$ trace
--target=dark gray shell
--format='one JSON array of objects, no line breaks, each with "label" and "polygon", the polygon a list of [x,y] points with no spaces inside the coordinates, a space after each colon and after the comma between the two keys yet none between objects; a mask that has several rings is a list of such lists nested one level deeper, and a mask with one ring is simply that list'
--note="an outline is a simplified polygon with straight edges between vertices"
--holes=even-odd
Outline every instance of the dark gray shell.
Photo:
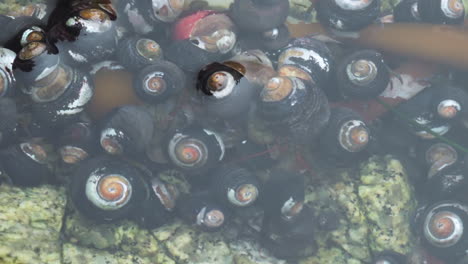
[{"label": "dark gray shell", "polygon": [[335,0],[319,0],[316,8],[317,12],[317,17],[320,23],[326,26],[339,31],[357,31],[369,25],[375,21],[380,14],[380,0],[374,0],[370,5],[363,9],[357,10],[345,10],[340,7],[336,4]]},{"label": "dark gray shell", "polygon": [[[71,193],[71,198],[76,209],[85,216],[98,222],[112,222],[127,218],[137,213],[142,203],[149,198],[149,188],[142,174],[137,168],[122,160],[113,158],[106,156],[101,156],[86,161],[78,167],[74,174],[70,185]],[[129,201],[115,209],[103,209],[99,207],[88,198],[87,191],[87,183],[98,181],[100,177],[107,175],[119,175],[124,177],[131,185],[131,195]]]},{"label": "dark gray shell", "polygon": [[0,48],[0,81],[4,81],[0,86],[2,89],[0,92],[0,97],[4,97],[9,96],[14,94],[16,85],[16,81],[15,77],[13,73],[13,65],[16,55],[13,51],[4,48]]},{"label": "dark gray shell", "polygon": [[[99,147],[99,143],[97,137],[97,132],[95,127],[91,123],[81,122],[77,122],[69,125],[64,128],[59,138],[58,143],[58,151],[61,155],[63,160],[64,155],[71,154],[83,154],[83,156],[77,156],[77,161],[82,158],[86,159],[95,153]],[[74,148],[80,152],[77,153],[73,153]]]},{"label": "dark gray shell", "polygon": [[[141,69],[135,76],[133,80],[133,87],[136,94],[140,99],[148,103],[154,104],[163,102],[169,98],[176,95],[182,91],[185,87],[187,82],[185,73],[176,65],[172,62],[163,60],[159,60]],[[166,88],[161,93],[153,94],[150,93],[145,90],[145,81],[150,76],[156,76],[164,80]]]},{"label": "dark gray shell", "polygon": [[5,26],[6,30],[5,31],[0,39],[5,39],[5,43],[0,43],[0,45],[4,44],[4,47],[12,50],[16,53],[20,51],[22,46],[21,43],[21,39],[24,31],[34,26],[38,27],[42,29],[44,26],[41,20],[37,18],[29,16],[21,16],[9,21]]},{"label": "dark gray shell", "polygon": [[395,6],[393,12],[394,20],[395,22],[406,23],[416,23],[421,22],[421,20],[418,9],[418,0],[403,0]]},{"label": "dark gray shell", "polygon": [[[137,46],[139,41],[144,41],[146,38],[139,36],[134,36],[123,39],[119,41],[116,53],[118,59],[121,64],[125,67],[130,70],[138,70],[148,65],[152,64],[158,60],[163,58],[162,50],[159,57],[151,57],[145,56],[139,52]],[[146,39],[152,41],[154,40],[148,39]]]},{"label": "dark gray shell", "polygon": [[18,114],[16,104],[14,100],[10,98],[0,98],[0,121],[1,119],[0,126],[0,146],[7,144],[11,144],[12,141],[15,136],[15,130],[17,126],[18,122]]},{"label": "dark gray shell", "polygon": [[268,122],[273,130],[284,133],[289,136],[293,140],[301,143],[314,141],[319,134],[321,130],[323,130],[327,124],[330,116],[330,108],[327,98],[322,90],[311,82],[292,77],[288,77],[294,82],[303,85],[305,88],[295,88],[294,91],[281,101],[271,102],[260,101],[258,104],[258,113],[261,118]]},{"label": "dark gray shell", "polygon": [[[38,103],[34,103],[32,106],[34,118],[42,124],[54,127],[58,125],[62,125],[74,119],[81,114],[87,104],[92,98],[94,91],[90,76],[76,69],[72,69],[62,64],[58,67],[63,67],[70,76],[71,80],[63,93],[59,97],[52,101]],[[40,89],[36,87],[35,89]]]},{"label": "dark gray shell", "polygon": [[[468,111],[468,94],[465,90],[458,86],[451,85],[450,83],[446,85],[441,85],[433,86],[434,92],[432,96],[431,102],[430,104],[431,110],[434,114],[434,115],[438,116],[438,107],[440,103],[446,100],[451,100],[460,106],[459,112],[457,114],[452,120],[459,120],[461,116],[467,115]],[[438,117],[442,119],[442,117]]]},{"label": "dark gray shell", "polygon": [[[440,24],[462,24],[464,20],[465,14],[465,9],[462,13],[455,15],[448,15],[441,6],[442,0],[418,0],[418,10],[422,21],[427,23]],[[463,5],[463,1],[459,2]]]},{"label": "dark gray shell", "polygon": [[111,112],[107,118],[106,117],[101,128],[101,138],[103,131],[109,129],[116,132],[116,138],[123,148],[123,152],[130,155],[144,152],[144,151],[149,144],[152,138],[154,129],[154,125],[152,117],[149,113],[143,106],[130,105],[126,105],[118,108]]},{"label": "dark gray shell", "polygon": [[[260,183],[253,173],[244,168],[232,166],[227,167],[219,168],[212,173],[211,180],[211,189],[214,196],[220,201],[227,205],[240,207],[243,206],[250,206],[254,204],[261,194]],[[237,188],[245,184],[249,184],[255,186],[257,189],[257,197],[252,201],[248,203],[242,204],[238,202],[234,202],[229,199],[230,194],[234,193]]]},{"label": "dark gray shell", "polygon": [[45,182],[52,174],[51,170],[48,168],[46,160],[42,158],[48,158],[46,157],[38,157],[33,154],[29,154],[24,151],[24,147],[33,142],[22,142],[22,143],[13,145],[8,148],[2,150],[0,153],[1,166],[4,173],[6,173],[11,180],[13,184],[21,186],[37,186]]},{"label": "dark gray shell", "polygon": [[[383,55],[374,50],[359,50],[348,55],[339,62],[336,72],[336,76],[338,87],[344,95],[359,99],[366,99],[378,96],[386,89],[390,81],[390,74],[388,68],[383,60]],[[373,80],[370,80],[366,83],[354,83],[348,73],[348,69],[353,62],[359,60],[365,60],[371,62],[375,67],[376,74]]]},{"label": "dark gray shell", "polygon": [[453,199],[460,200],[465,200],[465,192],[468,187],[468,176],[466,172],[466,166],[462,162],[458,162],[454,164],[446,167],[445,167],[439,171],[431,177],[426,181],[424,190],[427,198],[432,201],[436,201]]}]

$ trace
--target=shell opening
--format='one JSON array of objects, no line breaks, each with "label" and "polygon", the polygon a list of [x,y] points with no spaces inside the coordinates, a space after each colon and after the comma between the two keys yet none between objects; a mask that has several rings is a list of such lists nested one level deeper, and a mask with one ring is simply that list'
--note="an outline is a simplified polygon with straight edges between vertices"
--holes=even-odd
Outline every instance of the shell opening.
[{"label": "shell opening", "polygon": [[47,48],[45,43],[39,42],[31,42],[26,45],[26,46],[22,48],[18,55],[18,57],[22,60],[29,60],[34,58],[37,57],[45,52]]},{"label": "shell opening", "polygon": [[93,8],[89,8],[91,9],[86,9],[79,12],[79,16],[84,19],[87,20],[102,22],[109,19],[109,16],[103,11],[99,9]]},{"label": "shell opening", "polygon": [[20,146],[21,150],[30,158],[36,162],[41,164],[45,164],[47,160],[47,153],[41,145],[27,142],[28,143],[21,143]]},{"label": "shell opening", "polygon": [[228,192],[228,200],[233,204],[239,206],[246,206],[251,204],[257,199],[258,195],[258,190],[256,186],[252,184],[243,184],[234,189],[229,189]]},{"label": "shell opening", "polygon": [[425,157],[428,164],[432,164],[436,162],[436,161],[443,160],[452,164],[458,159],[458,155],[456,150],[451,146],[447,144],[443,143],[437,143],[433,145],[426,151],[426,153]]},{"label": "shell opening", "polygon": [[156,41],[149,39],[139,39],[136,44],[136,47],[138,54],[147,59],[151,61],[154,61],[162,57],[162,51],[159,45]]},{"label": "shell opening", "polygon": [[111,174],[107,175],[97,174],[95,172],[90,175],[87,181],[86,186],[86,195],[89,201],[93,203],[97,207],[104,210],[115,210],[120,208],[124,206],[128,203],[131,198],[132,194],[132,187],[130,183],[124,176],[117,174]]},{"label": "shell opening", "polygon": [[153,72],[150,74],[146,75],[143,81],[144,85],[144,91],[149,94],[154,95],[158,95],[163,93],[167,88],[167,84],[164,78],[164,73],[162,72]]},{"label": "shell opening", "polygon": [[462,235],[464,231],[463,222],[461,218],[456,214],[452,212],[448,211],[441,211],[436,213],[432,212],[426,216],[424,227],[424,235],[428,242],[437,247],[446,248],[454,245],[460,240]]},{"label": "shell opening", "polygon": [[210,92],[217,98],[222,98],[228,96],[234,89],[234,87],[236,83],[233,76],[229,73],[224,71],[220,71],[212,74],[209,78],[207,83],[207,87]]},{"label": "shell opening", "polygon": [[114,155],[123,153],[123,146],[119,143],[119,138],[123,138],[123,132],[116,130],[112,128],[108,128],[102,131],[100,139],[100,143],[103,148],[107,153],[112,154]]},{"label": "shell opening", "polygon": [[212,35],[212,36],[216,41],[216,46],[218,50],[221,54],[225,54],[232,50],[236,42],[237,37],[235,33],[230,30],[224,29],[220,29],[222,30],[215,31]]},{"label": "shell opening", "polygon": [[342,147],[347,151],[352,152],[358,152],[364,149],[367,145],[369,141],[369,131],[365,123],[359,120],[349,120],[341,126],[338,136],[339,142]]},{"label": "shell opening", "polygon": [[366,85],[375,80],[377,75],[378,71],[377,67],[373,61],[367,60],[362,59],[360,60],[354,61],[347,65],[346,70],[347,75],[350,81],[355,84],[362,86]]},{"label": "shell opening", "polygon": [[59,149],[59,152],[62,158],[63,162],[67,163],[68,164],[76,164],[81,161],[87,158],[88,157],[88,153],[84,150],[81,148],[73,146],[64,146]]},{"label": "shell opening", "polygon": [[446,16],[451,18],[456,19],[460,17],[464,14],[464,6],[462,1],[460,0],[441,0],[441,5],[440,7],[442,11]]},{"label": "shell opening", "polygon": [[336,4],[340,7],[345,10],[351,10],[355,11],[364,9],[368,7],[373,1],[374,0],[334,0]]},{"label": "shell opening", "polygon": [[291,94],[294,89],[294,85],[293,81],[289,78],[280,76],[281,77],[275,77],[271,78],[265,86],[261,93],[262,101],[267,102],[277,102],[282,100],[286,98]]},{"label": "shell opening", "polygon": [[45,38],[43,30],[41,28],[34,26],[33,27],[26,29],[23,33],[21,37],[20,43],[23,47],[32,42],[39,42],[44,41]]},{"label": "shell opening", "polygon": [[461,106],[457,101],[448,99],[449,100],[444,100],[440,102],[437,108],[438,115],[443,118],[447,119],[451,119],[455,118],[460,111],[461,110]]},{"label": "shell opening", "polygon": [[201,219],[198,223],[210,228],[217,228],[223,225],[225,217],[223,212],[221,210],[217,209],[212,209],[208,211],[206,207],[204,207],[199,214],[202,218]]},{"label": "shell opening", "polygon": [[171,140],[168,147],[168,152],[169,156],[173,162],[177,165],[181,167],[188,168],[199,167],[204,165],[208,158],[208,151],[207,147],[204,143],[199,140],[191,138],[180,134],[176,134]]},{"label": "shell opening", "polygon": [[31,97],[34,101],[39,103],[50,102],[55,100],[59,97],[69,88],[72,81],[73,74],[70,68],[59,66],[53,71],[49,74],[40,80],[35,83],[31,91]]},{"label": "shell opening", "polygon": [[290,197],[283,205],[281,209],[281,216],[286,220],[291,220],[301,212],[303,208],[303,202],[301,201],[297,201],[292,197]]},{"label": "shell opening", "polygon": [[172,211],[175,207],[177,198],[179,193],[176,187],[172,185],[168,185],[156,178],[151,179],[151,185],[154,192],[163,206],[167,209],[165,210]]}]

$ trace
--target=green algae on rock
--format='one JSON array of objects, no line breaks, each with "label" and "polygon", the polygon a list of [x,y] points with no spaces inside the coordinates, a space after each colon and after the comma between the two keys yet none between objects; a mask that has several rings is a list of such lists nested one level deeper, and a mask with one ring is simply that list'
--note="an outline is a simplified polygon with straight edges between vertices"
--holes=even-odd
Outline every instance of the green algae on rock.
[{"label": "green algae on rock", "polygon": [[61,263],[61,249],[60,234],[66,201],[64,189],[46,185],[35,188],[19,188],[6,185],[0,185],[0,263],[16,263],[20,264],[27,263],[48,264]]}]

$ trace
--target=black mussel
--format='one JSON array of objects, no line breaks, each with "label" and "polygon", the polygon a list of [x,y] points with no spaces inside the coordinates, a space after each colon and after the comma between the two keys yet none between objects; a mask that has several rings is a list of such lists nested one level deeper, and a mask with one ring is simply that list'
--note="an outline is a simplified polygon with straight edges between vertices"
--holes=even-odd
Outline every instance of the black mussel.
[{"label": "black mussel", "polygon": [[63,162],[67,164],[77,164],[82,161],[88,158],[92,155],[97,151],[97,137],[95,129],[90,123],[82,122],[77,122],[69,125],[64,128],[60,136],[58,145],[58,152]]},{"label": "black mussel", "polygon": [[303,175],[288,171],[279,169],[272,172],[269,180],[265,184],[263,188],[263,192],[260,200],[261,204],[265,211],[265,218],[282,219],[286,221],[290,221],[297,217],[300,214],[304,207],[305,192],[304,188],[305,184],[305,180]]},{"label": "black mussel", "polygon": [[352,53],[342,59],[338,64],[336,72],[336,76],[338,87],[343,95],[360,99],[365,99],[375,97],[381,94],[387,87],[390,81],[390,73],[383,59],[382,54],[374,50],[360,50]]},{"label": "black mussel", "polygon": [[450,120],[442,119],[438,117],[437,113],[434,113],[431,107],[431,103],[435,90],[431,87],[429,87],[419,93],[410,99],[397,106],[395,110],[411,119],[414,123],[409,124],[405,121],[398,119],[402,125],[408,127],[409,131],[414,134],[423,139],[434,139],[438,135],[440,136],[445,134],[450,130],[451,126]]},{"label": "black mussel", "polygon": [[147,228],[153,229],[161,226],[167,223],[174,217],[174,213],[177,199],[179,195],[178,189],[173,185],[165,183],[161,179],[157,178],[152,178],[150,181],[150,195],[149,199],[144,201],[141,206],[141,214],[137,215],[137,220],[139,224]]},{"label": "black mussel", "polygon": [[317,12],[317,17],[320,23],[334,30],[347,32],[360,30],[374,22],[380,14],[381,1],[379,0],[319,0],[316,8]]},{"label": "black mussel", "polygon": [[174,132],[169,138],[167,149],[167,154],[173,165],[191,174],[198,174],[206,171],[207,169],[212,168],[218,164],[223,160],[225,152],[225,147],[222,138],[215,132],[207,129],[203,129],[197,126],[193,126],[182,130]]},{"label": "black mussel", "polygon": [[421,20],[418,9],[418,0],[403,0],[395,6],[393,12],[394,20],[395,22],[404,23],[414,23],[421,22]]},{"label": "black mussel", "polygon": [[217,231],[225,225],[229,218],[229,214],[228,210],[218,203],[209,193],[205,192],[198,192],[180,198],[180,201],[177,207],[176,207],[178,215],[186,221],[199,227],[205,231]]},{"label": "black mussel", "polygon": [[15,101],[11,98],[0,98],[0,147],[6,144],[10,144],[16,137],[16,130],[18,122],[18,116],[17,107]]},{"label": "black mussel", "polygon": [[8,96],[14,93],[14,89],[16,84],[16,80],[13,71],[13,66],[16,56],[14,52],[8,49],[0,47],[0,97]]},{"label": "black mussel", "polygon": [[1,151],[0,152],[1,165],[4,173],[6,173],[13,184],[21,186],[36,186],[45,182],[52,173],[48,166],[48,161],[49,155],[48,153],[42,144],[35,143],[31,141],[28,141],[13,145]]},{"label": "black mussel", "polygon": [[70,187],[71,189],[71,196],[73,203],[80,213],[91,219],[100,222],[108,222],[115,221],[126,218],[138,213],[139,205],[149,198],[149,187],[142,174],[137,168],[122,160],[110,158],[112,157],[103,156],[87,160],[80,165],[73,175]]},{"label": "black mussel", "polygon": [[138,36],[133,36],[120,40],[118,46],[116,54],[121,64],[130,70],[138,70],[159,60],[163,58],[162,50],[159,44],[154,40]]},{"label": "black mussel", "polygon": [[396,252],[392,251],[385,251],[376,255],[373,259],[371,263],[374,264],[407,264],[407,260],[406,256]]},{"label": "black mussel", "polygon": [[455,199],[459,200],[468,201],[465,192],[468,186],[468,176],[466,172],[466,165],[461,161],[451,165],[447,165],[441,168],[432,175],[429,176],[424,187],[426,198],[431,201],[437,201],[449,199]]},{"label": "black mussel", "polygon": [[455,148],[443,142],[435,141],[421,141],[416,147],[416,153],[417,157],[422,163],[424,167],[428,170],[427,177],[430,178],[443,168],[451,165],[459,161],[459,155]]},{"label": "black mussel", "polygon": [[465,8],[462,0],[418,0],[418,11],[423,22],[438,24],[462,24],[464,20],[465,12]]},{"label": "black mussel", "polygon": [[370,134],[370,130],[361,116],[349,108],[340,107],[336,107],[331,109],[331,114],[328,125],[321,133],[319,143],[320,149],[323,154],[340,160],[345,159],[345,160],[354,158],[358,156],[357,154],[363,152],[368,147],[371,135]]},{"label": "black mussel", "polygon": [[294,218],[287,221],[282,218],[274,218],[264,217],[261,233],[261,244],[269,250],[276,257],[284,259],[296,259],[310,256],[316,253],[317,247],[314,235],[317,225],[313,211],[309,207],[304,206],[300,213]]},{"label": "black mussel", "polygon": [[60,60],[58,55],[50,53],[48,44],[41,42],[31,42],[24,46],[18,54],[15,60],[14,64],[15,70],[14,74],[19,81],[26,86],[29,86],[38,81],[44,78],[53,72],[59,64]]},{"label": "black mussel", "polygon": [[17,53],[26,45],[31,42],[45,42],[45,35],[44,26],[42,25],[42,21],[34,17],[27,16],[23,16],[14,19],[5,25],[6,30],[7,31],[1,34],[6,34],[1,38],[5,38],[4,47],[12,50]]},{"label": "black mussel", "polygon": [[316,85],[309,81],[302,80],[295,77],[273,77],[263,89],[261,93],[257,111],[258,115],[270,125],[276,132],[285,133],[298,142],[309,142],[315,139],[328,122],[330,115],[330,109],[327,98],[321,89]]},{"label": "black mussel", "polygon": [[77,69],[73,69],[61,63],[49,74],[33,84],[30,91],[30,96],[34,102],[32,105],[33,117],[39,122],[54,127],[66,124],[68,122],[77,118],[83,111],[85,107],[92,97],[94,92],[90,76]]},{"label": "black mussel", "polygon": [[440,86],[434,87],[435,91],[432,97],[431,104],[432,112],[437,116],[442,119],[447,120],[458,120],[464,113],[468,112],[468,93],[460,87],[450,85]]},{"label": "black mussel", "polygon": [[117,8],[120,18],[124,19],[137,34],[147,34],[155,31],[161,22],[174,22],[181,14],[184,8],[185,0],[123,0],[117,2]]},{"label": "black mussel", "polygon": [[418,229],[418,233],[422,239],[422,243],[426,249],[430,251],[434,256],[439,257],[445,260],[449,260],[453,261],[458,258],[464,255],[468,245],[467,225],[468,221],[468,207],[464,204],[455,201],[445,200],[427,207],[417,222]]},{"label": "black mussel", "polygon": [[289,1],[285,0],[280,0],[267,4],[261,4],[254,0],[237,0],[230,6],[229,13],[235,23],[241,30],[255,32],[264,32],[280,26],[285,22],[289,12]]},{"label": "black mussel", "polygon": [[200,100],[205,110],[211,115],[223,118],[233,118],[242,115],[248,111],[252,97],[255,91],[254,84],[247,79],[241,72],[229,65],[214,62],[204,67],[198,74],[198,78],[196,86],[197,90],[202,92]]},{"label": "black mussel", "polygon": [[253,205],[261,193],[260,183],[254,174],[245,168],[234,166],[227,166],[218,169],[213,172],[211,178],[211,189],[214,196],[221,202],[227,205],[239,207],[244,207]]},{"label": "black mussel", "polygon": [[117,155],[125,153],[131,155],[143,153],[148,145],[153,135],[154,125],[152,117],[148,111],[143,106],[125,105],[113,110],[103,122],[100,133],[100,144],[106,152],[113,155]]},{"label": "black mussel", "polygon": [[58,43],[57,47],[63,59],[69,64],[87,64],[102,61],[109,57],[116,51],[117,43],[116,33],[114,24],[109,15],[104,10],[91,8],[82,10],[78,14],[67,19],[65,23],[65,27],[70,28],[76,28],[80,30],[76,39],[72,41],[66,41]]},{"label": "black mussel", "polygon": [[192,72],[197,72],[205,65],[221,59],[225,58],[230,51],[234,48],[237,38],[236,31],[233,23],[229,17],[225,14],[212,11],[206,10],[188,16],[181,19],[175,24],[172,35],[173,41],[168,47],[164,49],[165,54],[168,60],[172,61],[184,70]]},{"label": "black mussel", "polygon": [[294,40],[283,50],[278,59],[278,72],[280,76],[288,76],[301,78],[301,79],[315,82],[320,87],[323,89],[327,89],[335,66],[334,58],[331,51],[324,42],[310,37],[302,37]]},{"label": "black mussel", "polygon": [[158,60],[140,70],[135,76],[133,80],[133,87],[137,96],[142,100],[148,103],[154,104],[163,102],[172,96],[176,95],[184,89],[186,85],[186,78],[185,74],[178,66],[171,62],[163,60]]}]

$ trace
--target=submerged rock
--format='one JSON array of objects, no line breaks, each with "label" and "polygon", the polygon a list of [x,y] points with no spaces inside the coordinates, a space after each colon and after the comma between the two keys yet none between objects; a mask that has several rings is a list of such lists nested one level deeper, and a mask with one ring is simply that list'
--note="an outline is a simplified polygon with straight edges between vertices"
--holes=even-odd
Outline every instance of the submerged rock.
[{"label": "submerged rock", "polygon": [[48,264],[61,263],[61,252],[60,231],[62,227],[62,221],[65,210],[66,198],[64,189],[46,185],[35,188],[18,188],[7,185],[0,185],[0,263],[22,264],[27,263]]}]

